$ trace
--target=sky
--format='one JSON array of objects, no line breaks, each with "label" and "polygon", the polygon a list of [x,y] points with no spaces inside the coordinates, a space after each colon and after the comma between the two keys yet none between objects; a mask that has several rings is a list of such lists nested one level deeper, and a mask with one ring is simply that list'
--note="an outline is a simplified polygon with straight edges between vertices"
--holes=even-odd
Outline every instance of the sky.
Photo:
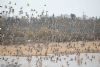
[{"label": "sky", "polygon": [[[16,6],[14,6],[14,7],[16,11],[16,15],[17,13],[21,6],[22,7],[23,7],[24,12],[29,12],[27,13],[31,14],[30,9],[34,9],[38,11],[38,15],[39,14],[44,10],[44,11],[48,11],[48,14],[51,15],[54,13],[56,16],[63,14],[66,15],[68,14],[69,16],[71,12],[72,13],[77,14],[75,15],[81,17],[83,14],[84,11],[84,15],[85,14],[90,17],[94,16],[94,17],[98,16],[96,17],[100,17],[100,0],[0,0],[0,5],[4,5],[9,3],[9,1],[11,1],[13,6],[16,1]],[[27,6],[27,2],[28,3],[30,4],[28,8]],[[47,6],[44,6],[45,5]],[[2,9],[3,11],[3,8]]]}]

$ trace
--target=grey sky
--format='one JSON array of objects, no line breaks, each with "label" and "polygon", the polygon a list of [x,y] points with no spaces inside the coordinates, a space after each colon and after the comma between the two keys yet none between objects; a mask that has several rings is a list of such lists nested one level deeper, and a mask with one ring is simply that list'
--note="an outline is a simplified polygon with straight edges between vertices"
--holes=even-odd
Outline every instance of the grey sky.
[{"label": "grey sky", "polygon": [[[94,16],[98,16],[99,18],[100,14],[100,0],[0,0],[0,4],[4,5],[5,4],[6,4],[10,1],[12,1],[13,5],[16,1],[17,5],[17,7],[15,7],[16,11],[19,10],[20,6],[23,6],[23,8],[25,12],[29,12],[30,14],[29,9],[30,8],[36,9],[39,13],[43,10],[45,10],[49,11],[48,14],[51,15],[54,13],[55,15],[66,14],[74,13],[78,16],[82,16],[83,15],[83,11],[87,16],[91,16],[89,17]],[[26,6],[27,2],[30,4],[30,7],[28,7]],[[46,3],[47,6],[46,7],[44,6]]]}]

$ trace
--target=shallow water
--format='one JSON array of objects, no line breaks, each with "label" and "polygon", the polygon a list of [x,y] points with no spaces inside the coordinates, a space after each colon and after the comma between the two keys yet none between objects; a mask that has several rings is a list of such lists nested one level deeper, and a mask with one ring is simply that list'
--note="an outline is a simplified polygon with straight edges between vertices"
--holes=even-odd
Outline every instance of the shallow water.
[{"label": "shallow water", "polygon": [[[100,67],[100,53],[82,53],[79,55],[74,54],[72,55],[61,55],[57,56],[53,55],[43,56],[32,56],[31,61],[29,62],[27,61],[27,57],[23,57],[9,56],[0,56],[0,67]],[[7,65],[11,65],[12,66],[7,66]],[[13,66],[14,65],[16,66]]]}]

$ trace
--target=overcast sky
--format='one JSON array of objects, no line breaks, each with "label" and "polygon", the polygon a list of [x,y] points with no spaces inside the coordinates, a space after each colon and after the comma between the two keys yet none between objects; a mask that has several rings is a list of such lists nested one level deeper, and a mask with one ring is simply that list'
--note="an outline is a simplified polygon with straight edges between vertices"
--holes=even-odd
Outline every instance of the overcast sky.
[{"label": "overcast sky", "polygon": [[[42,10],[47,10],[49,15],[52,15],[54,12],[55,15],[66,14],[74,13],[78,16],[82,16],[83,15],[83,11],[87,16],[93,17],[91,16],[96,16],[100,17],[100,0],[0,0],[0,5],[8,4],[9,1],[12,1],[12,4],[13,6],[16,1],[17,6],[15,6],[16,11],[20,9],[21,5],[23,7],[24,11],[25,12],[29,12],[30,14],[29,9],[32,9],[30,8],[35,9],[40,13]],[[29,3],[30,5],[30,7],[27,7],[26,4]],[[46,7],[44,6],[46,3],[47,6]]]}]

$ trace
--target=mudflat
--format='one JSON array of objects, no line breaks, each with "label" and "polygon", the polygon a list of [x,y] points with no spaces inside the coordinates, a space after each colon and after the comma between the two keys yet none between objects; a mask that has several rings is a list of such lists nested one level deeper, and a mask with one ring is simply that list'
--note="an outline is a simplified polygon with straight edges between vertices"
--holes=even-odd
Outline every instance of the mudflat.
[{"label": "mudflat", "polygon": [[56,54],[66,54],[81,53],[99,53],[100,51],[100,41],[89,41],[87,42],[79,41],[77,42],[62,42],[58,43],[54,42],[50,43],[32,43],[22,44],[18,45],[20,44],[12,45],[0,45],[0,55],[3,56],[31,56],[37,55],[41,56],[39,55],[43,56],[41,55]]}]

